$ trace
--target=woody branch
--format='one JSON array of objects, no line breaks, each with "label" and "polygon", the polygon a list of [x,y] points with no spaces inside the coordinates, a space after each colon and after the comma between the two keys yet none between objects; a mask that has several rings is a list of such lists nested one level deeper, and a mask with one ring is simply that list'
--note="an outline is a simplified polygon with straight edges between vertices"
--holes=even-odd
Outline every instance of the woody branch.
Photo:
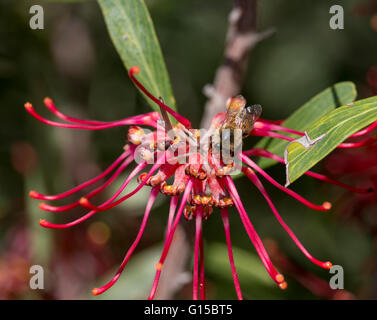
[{"label": "woody branch", "polygon": [[205,112],[202,120],[201,127],[208,128],[214,115],[220,112],[224,112],[227,99],[240,93],[244,80],[248,66],[249,56],[252,50],[257,43],[274,33],[274,29],[269,29],[261,33],[257,32],[256,14],[257,10],[257,0],[234,0],[232,9],[229,15],[229,25],[225,45],[225,49],[223,61],[216,72],[214,81],[212,86],[208,84],[203,88],[204,93],[208,98],[205,108]]}]

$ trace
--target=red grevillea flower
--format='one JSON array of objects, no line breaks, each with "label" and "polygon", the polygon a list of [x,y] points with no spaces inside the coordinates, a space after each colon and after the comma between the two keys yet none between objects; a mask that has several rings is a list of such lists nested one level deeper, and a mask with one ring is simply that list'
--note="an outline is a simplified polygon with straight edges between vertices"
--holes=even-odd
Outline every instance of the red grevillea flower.
[{"label": "red grevillea flower", "polygon": [[[280,121],[257,120],[257,108],[245,107],[246,102],[241,95],[231,99],[228,103],[228,110],[235,108],[244,114],[250,113],[254,117],[245,122],[237,123],[238,117],[229,119],[229,114],[219,113],[214,118],[210,129],[206,132],[192,128],[188,120],[164,104],[162,98],[157,98],[150,94],[134,76],[139,72],[139,67],[132,67],[129,72],[129,76],[138,88],[161,108],[162,119],[157,111],[111,122],[105,122],[72,118],[60,112],[49,97],[44,100],[45,106],[56,116],[66,122],[54,122],[41,117],[28,102],[24,105],[28,112],[43,123],[59,127],[92,130],[99,130],[118,126],[131,125],[128,130],[128,141],[122,154],[100,175],[72,189],[57,195],[44,195],[34,191],[29,191],[32,198],[50,201],[63,199],[107,177],[107,181],[80,199],[63,206],[54,206],[43,202],[39,205],[42,210],[54,212],[62,212],[81,206],[89,210],[84,216],[65,224],[55,224],[40,219],[40,225],[47,228],[63,229],[74,226],[86,220],[98,212],[110,209],[125,201],[146,186],[150,186],[151,190],[139,231],[114,277],[102,287],[93,289],[92,294],[98,295],[110,288],[119,278],[141,238],[145,229],[154,201],[160,192],[170,198],[170,206],[165,241],[160,259],[156,265],[156,274],[148,299],[154,298],[163,266],[169,250],[177,226],[183,216],[188,220],[194,220],[196,225],[193,276],[193,299],[205,299],[205,282],[202,222],[210,217],[214,208],[219,208],[223,222],[229,257],[237,298],[243,299],[233,257],[228,216],[228,208],[235,206],[247,233],[268,273],[274,282],[283,290],[287,287],[284,276],[277,271],[272,262],[244,207],[232,177],[238,168],[246,175],[262,194],[279,222],[305,256],[316,265],[326,269],[332,268],[331,262],[318,260],[312,256],[282,219],[258,177],[257,172],[275,186],[305,205],[317,211],[328,211],[332,205],[328,202],[317,205],[278,183],[253,161],[250,156],[267,157],[283,163],[283,159],[263,149],[253,149],[234,153],[235,144],[230,145],[230,161],[219,155],[227,141],[220,139],[216,148],[208,145],[215,133],[221,131],[225,121],[241,130],[244,135],[266,136],[290,141],[293,139],[277,132],[293,133],[300,136],[305,134],[282,126]],[[89,200],[106,188],[131,164],[136,165],[116,193],[103,203],[95,206]],[[305,173],[316,179],[327,182],[358,193],[366,193],[371,190],[354,188],[321,174],[309,171]],[[369,143],[370,139],[359,142],[344,142],[339,148],[357,147]],[[137,175],[139,185],[129,193],[122,195],[125,188]],[[352,136],[359,137],[371,131],[377,124],[376,123]],[[178,124],[171,126],[167,113],[176,119]],[[140,125],[152,127],[153,132],[138,126]],[[171,177],[173,184],[166,183]],[[237,162],[242,165],[237,167]],[[169,130],[165,130],[164,124]]]}]

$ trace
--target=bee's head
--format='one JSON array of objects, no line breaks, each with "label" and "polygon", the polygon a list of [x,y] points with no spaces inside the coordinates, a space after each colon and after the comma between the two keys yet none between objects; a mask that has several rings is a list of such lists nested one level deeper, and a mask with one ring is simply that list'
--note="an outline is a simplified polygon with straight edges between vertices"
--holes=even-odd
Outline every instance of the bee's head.
[{"label": "bee's head", "polygon": [[239,95],[228,99],[227,104],[227,110],[230,111],[237,111],[241,110],[245,107],[246,103],[246,99],[241,95]]}]

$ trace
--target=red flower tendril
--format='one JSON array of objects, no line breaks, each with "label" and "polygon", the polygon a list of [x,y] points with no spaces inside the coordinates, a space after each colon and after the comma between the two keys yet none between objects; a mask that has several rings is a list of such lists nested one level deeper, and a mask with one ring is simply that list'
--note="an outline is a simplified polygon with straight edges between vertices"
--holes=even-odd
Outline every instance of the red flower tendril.
[{"label": "red flower tendril", "polygon": [[[25,104],[26,110],[34,117],[43,123],[57,127],[92,130],[99,130],[128,125],[128,141],[121,155],[100,175],[58,195],[44,195],[33,190],[29,192],[30,197],[46,201],[62,200],[106,178],[100,186],[73,202],[62,206],[55,206],[42,202],[39,209],[52,212],[63,212],[80,206],[90,211],[77,219],[64,224],[53,224],[44,219],[40,219],[40,225],[47,228],[62,229],[74,226],[86,220],[98,212],[113,208],[132,196],[145,186],[150,186],[151,190],[139,231],[114,277],[106,284],[92,291],[93,295],[101,294],[115,284],[128,262],[143,235],[154,203],[159,193],[170,197],[170,207],[164,245],[160,258],[155,267],[156,273],[148,299],[154,299],[163,267],[177,227],[182,218],[195,221],[195,236],[193,278],[193,299],[205,299],[205,277],[203,248],[203,220],[207,220],[212,214],[214,208],[219,207],[224,228],[229,260],[237,298],[243,299],[233,256],[228,212],[230,207],[235,207],[247,233],[270,277],[282,289],[288,287],[283,275],[276,270],[245,209],[232,178],[232,174],[236,168],[235,162],[225,163],[224,159],[216,157],[220,153],[213,148],[200,149],[211,134],[219,129],[225,118],[225,113],[220,113],[215,116],[208,134],[202,134],[200,130],[192,129],[190,121],[173,110],[151,94],[135,77],[139,72],[139,67],[134,67],[129,70],[129,76],[136,86],[149,98],[178,121],[177,125],[173,126],[171,132],[166,132],[163,128],[159,113],[153,112],[110,122],[77,119],[66,115],[59,111],[51,99],[47,98],[43,102],[51,113],[65,122],[57,122],[46,119],[37,113],[30,103]],[[321,261],[313,257],[283,220],[265,189],[257,174],[263,177],[273,185],[313,210],[328,211],[331,207],[330,203],[315,204],[277,182],[253,161],[250,156],[269,158],[284,164],[282,158],[263,149],[255,148],[238,153],[237,158],[242,164],[241,171],[256,187],[264,197],[276,218],[303,254],[313,263],[325,269],[331,269],[332,263],[328,261]],[[283,121],[271,121],[260,119],[254,122],[249,135],[269,137],[291,141],[295,139],[284,133],[300,136],[304,133],[281,126]],[[103,204],[93,205],[90,200],[110,185],[133,163],[137,164],[116,192]],[[357,193],[367,193],[373,190],[355,188],[321,174],[307,171],[306,175],[321,181],[330,183]],[[373,142],[375,138],[367,138],[358,142],[347,141],[337,146],[341,148],[354,148]],[[349,138],[363,137],[377,127],[376,122],[355,134]],[[123,194],[128,185],[137,175],[139,184],[136,188]],[[150,126],[154,131],[148,132],[138,125]],[[173,184],[167,185],[168,178],[173,178]]]}]

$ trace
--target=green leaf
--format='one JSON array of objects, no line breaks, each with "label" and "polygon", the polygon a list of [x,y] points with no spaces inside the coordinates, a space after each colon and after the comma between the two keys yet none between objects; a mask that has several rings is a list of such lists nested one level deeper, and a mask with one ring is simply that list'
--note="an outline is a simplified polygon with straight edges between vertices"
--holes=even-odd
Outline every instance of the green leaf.
[{"label": "green leaf", "polygon": [[[150,15],[143,0],[97,0],[100,6],[111,38],[126,68],[128,69],[134,66],[140,66],[140,72],[137,76],[138,79],[154,96],[163,98],[166,104],[175,110],[175,100],[172,91],[168,74],[160,47]],[[157,105],[145,97],[154,110],[159,110]]]},{"label": "green leaf", "polygon": [[[237,272],[244,297],[248,299],[280,299],[279,295],[281,291],[270,278],[259,257],[250,250],[245,250],[233,245],[233,254]],[[209,243],[207,248],[205,257],[206,263],[206,271],[210,276],[212,278],[221,283],[225,282],[230,284],[232,288],[232,293],[235,297],[233,281],[226,244],[217,242],[215,243]]]},{"label": "green leaf", "polygon": [[352,134],[367,126],[377,120],[377,96],[357,101],[351,106],[346,105],[336,109],[311,125],[307,131],[310,138],[314,139],[324,134],[326,135],[308,150],[298,143],[294,143],[290,144],[287,150],[287,157],[289,164],[288,174],[290,183],[294,181],[298,178],[327,155]]},{"label": "green leaf", "polygon": [[[270,287],[274,287],[274,282],[270,278],[257,255],[251,253],[240,248],[233,246],[233,251],[236,268],[240,278],[246,278],[247,282],[256,283]],[[206,266],[208,271],[221,277],[232,281],[232,277],[226,245],[222,243],[212,243],[208,245],[206,257]]]},{"label": "green leaf", "polygon": [[[355,86],[352,82],[340,82],[326,89],[318,94],[298,109],[282,123],[283,126],[300,131],[304,131],[312,124],[319,119],[335,109],[336,107],[353,102],[356,98],[357,93]],[[257,148],[263,148],[273,153],[283,157],[285,149],[288,143],[287,141],[269,138],[267,137],[260,140],[255,146]],[[258,164],[263,168],[269,167],[277,163],[275,160],[261,158]],[[283,133],[286,135],[293,137],[298,137],[293,134]]]}]

